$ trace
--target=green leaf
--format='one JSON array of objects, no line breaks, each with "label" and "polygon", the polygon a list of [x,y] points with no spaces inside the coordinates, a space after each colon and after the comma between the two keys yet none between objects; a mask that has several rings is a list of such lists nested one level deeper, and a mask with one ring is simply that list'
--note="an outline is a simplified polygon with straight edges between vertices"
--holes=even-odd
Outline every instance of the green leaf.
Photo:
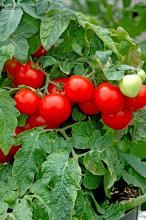
[{"label": "green leaf", "polygon": [[130,166],[136,171],[143,177],[146,178],[146,163],[139,161],[141,160],[136,157],[131,155],[125,154],[121,154]]},{"label": "green leaf", "polygon": [[15,48],[13,44],[9,42],[5,42],[7,43],[2,43],[0,46],[0,73],[2,72],[4,64],[5,63],[7,59],[12,58],[12,57],[15,53]]},{"label": "green leaf", "polygon": [[17,4],[16,4],[14,5],[12,6],[14,7],[7,7],[0,11],[0,40],[6,40],[16,29],[17,28],[23,14],[23,12],[21,8],[22,7],[17,6]]},{"label": "green leaf", "polygon": [[60,151],[49,155],[47,159],[47,160],[43,165],[43,173],[44,171],[43,179],[44,183],[48,185],[51,189],[49,192],[49,197],[50,197],[49,201],[48,201],[51,212],[52,220],[56,220],[56,219],[60,220],[64,219],[65,220],[71,220],[77,194],[77,190],[79,190],[80,186],[79,184],[81,179],[81,173],[80,168],[76,161],[73,159],[69,158],[69,157],[68,153]]},{"label": "green leaf", "polygon": [[104,188],[106,196],[110,197],[108,196],[110,196],[109,191],[109,190],[113,185],[114,183],[117,179],[116,175],[114,170],[112,169],[108,170],[110,169],[106,169],[104,176]]},{"label": "green leaf", "polygon": [[86,115],[82,113],[79,109],[77,105],[73,108],[72,115],[72,117],[74,121],[84,121],[86,119]]},{"label": "green leaf", "polygon": [[114,55],[115,53],[117,57],[121,60],[122,58],[122,56],[118,51],[114,42],[111,37],[110,38],[111,32],[107,29],[103,28],[99,26],[93,25],[95,24],[88,23],[88,25],[95,33],[104,43],[105,45],[106,46],[113,51]]},{"label": "green leaf", "polygon": [[108,208],[106,211],[105,215],[104,216],[105,219],[110,220],[117,220],[122,219],[122,218],[125,214],[125,209],[123,204],[114,204],[109,207]]},{"label": "green leaf", "polygon": [[17,186],[18,190],[22,196],[27,190],[28,190],[32,183],[34,179],[35,174],[38,173],[44,158],[44,151],[42,147],[42,144],[39,139],[40,139],[40,134],[41,134],[43,130],[42,128],[38,128],[36,129],[30,130],[22,133],[17,137],[16,142],[22,144],[22,148],[18,151],[16,156],[15,159],[13,167],[13,175],[15,179]]},{"label": "green leaf", "polygon": [[82,217],[84,210],[85,206],[84,208],[85,204],[84,203],[84,198],[83,193],[80,189],[80,191],[78,191],[75,203],[74,212],[75,210],[75,215],[74,216],[78,219],[82,218]]},{"label": "green leaf", "polygon": [[100,60],[102,63],[102,64],[106,64],[110,57],[111,57],[112,53],[112,51],[110,50],[106,50],[108,51],[96,51],[96,55]]},{"label": "green leaf", "polygon": [[88,171],[92,173],[93,175],[97,175],[101,176],[104,175],[105,171],[105,169],[104,165],[101,160],[100,157],[101,152],[97,151],[92,151],[88,152],[85,156],[83,161],[84,165]]},{"label": "green leaf", "polygon": [[72,135],[71,142],[73,147],[76,148],[81,149],[92,148],[92,147],[89,141],[93,131],[95,130],[95,128],[91,121],[87,121],[89,122],[80,122],[75,124],[71,126],[72,131]]},{"label": "green leaf", "polygon": [[24,38],[17,36],[18,37],[14,37],[12,40],[12,42],[15,48],[15,53],[14,55],[16,58],[24,63],[27,61],[28,52],[29,46],[27,40]]},{"label": "green leaf", "polygon": [[41,42],[45,49],[48,50],[49,50],[67,28],[69,24],[70,20],[70,17],[62,13],[64,12],[58,11],[54,12],[56,13],[52,13],[48,14],[48,18],[47,16],[45,20],[42,20],[41,25],[40,34]]},{"label": "green leaf", "polygon": [[145,124],[146,118],[146,106],[145,108],[137,113],[135,113],[134,118],[134,131],[132,136],[134,141],[138,142],[143,141],[145,141],[146,139],[146,122]]},{"label": "green leaf", "polygon": [[64,60],[66,61],[60,61],[59,64],[60,69],[62,72],[67,74],[68,75],[69,75],[74,65],[73,61],[72,64],[70,61]]},{"label": "green leaf", "polygon": [[129,172],[128,172],[124,170],[122,176],[124,180],[129,184],[127,185],[133,185],[133,186],[141,188],[143,192],[146,190],[146,183],[145,185],[146,179],[141,176],[136,172],[132,169],[131,168]]},{"label": "green leaf", "polygon": [[40,15],[44,14],[48,9],[49,5],[49,4],[48,0],[36,0],[36,4],[37,14]]},{"label": "green leaf", "polygon": [[122,79],[123,79],[124,75],[124,71],[122,70],[117,70],[115,66],[116,65],[107,65],[105,68],[104,72],[105,76],[108,80],[118,80],[118,81]]},{"label": "green leaf", "polygon": [[37,14],[36,6],[33,0],[20,0],[18,1],[21,6],[25,12],[35,18],[41,19],[39,18],[42,18],[38,15]]},{"label": "green leaf", "polygon": [[133,143],[130,147],[130,154],[131,154],[141,159],[142,160],[144,160],[146,157],[146,142],[141,142],[137,143]]},{"label": "green leaf", "polygon": [[90,189],[94,189],[98,188],[98,187],[100,183],[100,177],[95,175],[94,175],[88,171],[86,171],[85,174],[83,181],[83,184],[85,188]]},{"label": "green leaf", "polygon": [[42,64],[43,65],[43,69],[44,68],[51,66],[58,63],[57,62],[57,61],[54,57],[50,56],[41,56],[43,57],[39,58],[38,62]]},{"label": "green leaf", "polygon": [[24,38],[29,38],[31,37],[38,32],[39,32],[40,24],[39,20],[36,19],[25,13],[24,14],[21,21],[18,26],[18,27],[15,32],[14,35],[15,36],[19,36],[20,38],[20,36]]},{"label": "green leaf", "polygon": [[20,203],[17,204],[14,209],[13,212],[14,215],[16,220],[22,220],[26,219],[29,220],[33,220],[32,215],[32,211],[33,211],[30,203],[27,197],[29,196],[25,196],[20,202]]},{"label": "green leaf", "polygon": [[0,89],[0,126],[0,147],[5,154],[7,154],[8,153],[10,148],[14,143],[14,138],[13,138],[15,131],[15,129],[17,125],[17,118],[15,118],[19,115],[17,110],[15,108],[15,103],[14,101],[5,90]]}]

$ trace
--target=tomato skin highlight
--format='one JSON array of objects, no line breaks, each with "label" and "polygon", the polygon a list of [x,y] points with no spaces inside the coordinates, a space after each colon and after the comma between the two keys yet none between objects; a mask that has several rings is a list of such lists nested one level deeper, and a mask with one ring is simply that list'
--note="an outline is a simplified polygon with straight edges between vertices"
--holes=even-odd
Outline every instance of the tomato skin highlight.
[{"label": "tomato skin highlight", "polygon": [[39,107],[39,111],[40,115],[44,118],[49,122],[51,123],[58,124],[62,123],[67,120],[71,113],[72,109],[71,104],[68,99],[64,96],[60,94],[49,94],[45,96],[44,96],[41,101]]},{"label": "tomato skin highlight", "polygon": [[47,122],[42,116],[38,115],[32,115],[28,120],[31,128],[42,126],[47,126]]},{"label": "tomato skin highlight", "polygon": [[94,86],[92,82],[88,79],[82,76],[78,75],[74,75],[69,78],[65,85],[65,91],[66,95],[71,102],[74,102],[79,103],[88,101],[92,98],[94,91]]},{"label": "tomato skin highlight", "polygon": [[33,66],[33,65],[37,65],[38,64],[34,64],[29,61],[27,61],[27,62],[24,66],[23,64],[17,73],[16,73],[14,78],[13,83],[15,86],[24,85],[30,86],[31,87],[35,89],[36,89],[40,88],[43,84],[45,79],[45,75],[42,71],[38,69],[34,69]]},{"label": "tomato skin highlight", "polygon": [[95,103],[94,99],[91,99],[91,100],[87,102],[79,103],[79,105],[78,105],[80,110],[85,114],[88,115],[96,115],[99,111]]},{"label": "tomato skin highlight", "polygon": [[33,53],[30,55],[33,57],[37,57],[38,58],[42,56],[45,56],[47,52],[42,45],[40,45],[37,50]]},{"label": "tomato skin highlight", "polygon": [[38,111],[40,101],[40,97],[34,92],[28,89],[22,89],[16,93],[14,98],[16,103],[16,108],[23,114],[29,115],[33,115],[37,113]]},{"label": "tomato skin highlight", "polygon": [[101,115],[101,117],[104,123],[111,128],[117,130],[121,130],[127,127],[132,120],[132,112],[129,110],[125,109],[118,112],[119,113],[112,114],[108,114],[104,112]]},{"label": "tomato skin highlight", "polygon": [[6,69],[7,74],[8,74],[14,77],[17,73],[18,71],[19,73],[19,69],[20,69],[22,65],[19,61],[14,58],[10,59],[9,59],[5,62],[4,67],[5,71]]},{"label": "tomato skin highlight", "polygon": [[139,93],[135,98],[129,98],[127,97],[126,101],[126,105],[125,105],[127,109],[129,109],[133,111],[138,111],[145,107],[146,105],[146,85],[142,85],[141,91]]},{"label": "tomato skin highlight", "polygon": [[64,87],[68,79],[69,78],[58,78],[52,81],[57,84],[58,84],[58,87],[61,83],[61,89],[57,88],[57,86],[54,86],[56,85],[50,83],[48,86],[48,92],[51,93],[56,94],[60,94],[65,95],[65,91]]},{"label": "tomato skin highlight", "polygon": [[96,105],[99,110],[99,111],[111,114],[119,112],[124,106],[125,102],[125,98],[121,92],[120,92],[119,88],[114,85],[110,83],[102,83],[95,89],[95,93],[94,97]]}]

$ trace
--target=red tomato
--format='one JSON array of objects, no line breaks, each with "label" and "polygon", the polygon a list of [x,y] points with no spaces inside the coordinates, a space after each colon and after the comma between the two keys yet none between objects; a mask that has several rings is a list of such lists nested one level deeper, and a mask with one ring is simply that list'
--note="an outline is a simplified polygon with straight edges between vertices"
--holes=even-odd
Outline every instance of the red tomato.
[{"label": "red tomato", "polygon": [[22,64],[17,60],[14,58],[10,59],[8,59],[5,64],[4,67],[7,73],[8,74],[12,76],[13,76],[17,75],[15,74],[18,73],[20,68],[21,68]]},{"label": "red tomato", "polygon": [[22,126],[22,131],[24,131],[32,129],[32,125],[31,127],[30,123],[28,118],[25,122],[25,126],[23,128]]},{"label": "red tomato", "polygon": [[20,91],[16,93],[15,98],[14,97],[16,104],[16,108],[23,114],[29,115],[33,115],[37,113],[38,112],[38,108],[40,101],[40,97],[34,92],[28,89],[21,89]]},{"label": "red tomato", "polygon": [[101,117],[104,123],[111,128],[116,130],[120,130],[126,128],[132,120],[132,112],[129,110],[125,109],[118,112],[119,113],[112,114],[108,114],[104,112],[101,115]]},{"label": "red tomato", "polygon": [[41,44],[38,49],[33,53],[30,55],[33,57],[37,57],[38,58],[42,56],[45,56],[47,52]]},{"label": "red tomato", "polygon": [[90,80],[82,76],[78,75],[74,75],[69,78],[68,79],[65,85],[65,91],[66,95],[71,102],[76,102],[78,103],[85,102],[89,101],[92,97],[94,92],[94,86]]},{"label": "red tomato", "polygon": [[142,85],[141,91],[139,93],[135,98],[126,98],[126,108],[131,110],[133,111],[137,111],[145,107],[146,105],[146,85]]},{"label": "red tomato", "polygon": [[48,86],[48,92],[50,93],[59,94],[57,93],[64,95],[65,95],[65,92],[64,87],[68,79],[69,78],[58,78],[53,81],[53,82],[57,84],[58,86],[58,87],[53,84],[50,83]]},{"label": "red tomato", "polygon": [[70,115],[72,110],[71,105],[67,98],[64,96],[60,94],[49,94],[45,96],[41,100],[39,108],[40,115],[46,119],[49,123],[59,124],[67,120]]},{"label": "red tomato", "polygon": [[96,88],[94,98],[95,98],[95,102],[97,106],[97,107],[101,112],[105,112],[111,114],[119,112],[124,106],[125,102],[125,98],[121,92],[120,92],[119,88],[114,85],[110,83],[102,83]]},{"label": "red tomato", "polygon": [[17,126],[15,130],[15,134],[14,137],[15,137],[20,133],[22,132],[22,128],[18,126]]},{"label": "red tomato", "polygon": [[87,102],[79,103],[79,107],[82,112],[87,115],[96,115],[99,111],[96,105],[94,100],[92,98],[91,100]]},{"label": "red tomato", "polygon": [[9,153],[8,154],[8,158],[11,159],[11,157],[15,155],[19,149],[20,149],[21,145],[17,146],[12,146],[10,149]]},{"label": "red tomato", "polygon": [[9,161],[9,159],[7,155],[6,157],[1,149],[0,148],[0,163],[5,163]]},{"label": "red tomato", "polygon": [[47,122],[42,116],[38,115],[34,115],[32,116],[28,119],[31,129],[32,128],[42,126],[47,126]]},{"label": "red tomato", "polygon": [[24,66],[23,64],[17,73],[16,73],[14,78],[13,83],[15,86],[22,85],[26,85],[32,87],[36,89],[41,87],[43,84],[45,79],[45,75],[41,70],[33,68],[33,65],[37,65],[38,64],[33,64],[29,61],[27,61],[27,62]]}]

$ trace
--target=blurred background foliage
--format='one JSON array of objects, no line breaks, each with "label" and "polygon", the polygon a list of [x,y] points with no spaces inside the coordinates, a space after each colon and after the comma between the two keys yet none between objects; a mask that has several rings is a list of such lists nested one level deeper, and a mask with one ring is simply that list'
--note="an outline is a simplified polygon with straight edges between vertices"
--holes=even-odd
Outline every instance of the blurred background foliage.
[{"label": "blurred background foliage", "polygon": [[64,0],[65,3],[69,5],[71,9],[76,9],[74,10],[79,11],[89,15],[95,17],[99,25],[110,28],[116,28],[120,26],[122,26],[129,34],[131,36],[137,41],[141,44],[140,45],[142,52],[142,59],[145,61],[144,68],[146,71],[146,0],[142,1],[134,0],[136,1],[128,0]]}]

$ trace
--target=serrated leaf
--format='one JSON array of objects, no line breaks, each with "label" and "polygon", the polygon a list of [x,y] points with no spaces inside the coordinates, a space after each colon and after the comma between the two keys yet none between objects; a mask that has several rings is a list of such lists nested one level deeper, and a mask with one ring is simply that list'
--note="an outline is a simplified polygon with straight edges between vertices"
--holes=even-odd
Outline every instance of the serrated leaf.
[{"label": "serrated leaf", "polygon": [[15,104],[14,100],[10,97],[8,92],[4,90],[0,89],[0,147],[5,154],[7,154],[8,153],[11,146],[12,146],[14,142],[14,138],[13,138],[15,131],[15,129],[17,125],[17,118],[16,118],[19,114],[17,110],[15,108]]},{"label": "serrated leaf", "polygon": [[109,206],[107,210],[106,211],[106,212],[104,216],[105,219],[110,220],[117,220],[122,219],[122,218],[125,214],[125,209],[123,204],[114,204],[110,206]]},{"label": "serrated leaf", "polygon": [[134,131],[132,137],[133,135],[133,140],[137,142],[144,141],[146,140],[146,122],[145,124],[146,118],[146,106],[145,108],[137,113],[135,113],[134,118]]},{"label": "serrated leaf", "polygon": [[41,147],[42,145],[39,140],[41,134],[43,130],[42,128],[39,128],[35,129],[21,133],[17,138],[16,140],[16,144],[17,142],[22,144],[22,148],[18,151],[16,156],[15,159],[13,167],[13,176],[15,179],[18,190],[22,196],[25,193],[31,185],[34,179],[35,174],[38,173],[42,163],[45,155],[44,153],[44,149]]},{"label": "serrated leaf", "polygon": [[39,18],[42,18],[38,15],[37,14],[36,6],[33,0],[19,0],[19,3],[25,12],[35,18],[41,19]]},{"label": "serrated leaf", "polygon": [[106,50],[108,51],[96,51],[96,55],[100,60],[102,63],[102,64],[106,64],[110,57],[111,57],[112,53],[112,51],[110,50]]},{"label": "serrated leaf", "polygon": [[72,117],[74,121],[84,121],[86,119],[86,115],[84,114],[79,110],[78,106],[75,106],[73,109],[72,113]]},{"label": "serrated leaf", "polygon": [[93,25],[95,24],[88,23],[87,24],[95,33],[104,43],[107,47],[113,51],[120,60],[122,59],[122,56],[118,51],[114,42],[111,37],[110,38],[111,32],[107,29],[103,28],[99,26]]},{"label": "serrated leaf", "polygon": [[118,81],[122,79],[123,79],[124,75],[124,70],[117,70],[115,66],[116,65],[107,65],[107,67],[105,67],[104,73],[105,77],[109,80],[117,80],[115,81],[119,80]]},{"label": "serrated leaf", "polygon": [[74,63],[70,63],[72,62],[65,60],[67,61],[60,61],[59,64],[60,69],[62,72],[67,74],[68,75],[69,75],[74,65]]},{"label": "serrated leaf", "polygon": [[21,37],[22,36],[15,36],[14,38],[13,36],[12,42],[15,48],[15,55],[14,53],[15,58],[21,61],[23,62],[21,63],[26,63],[28,55],[28,51],[29,47],[28,43],[26,39]]},{"label": "serrated leaf", "polygon": [[12,58],[12,57],[15,53],[15,48],[13,44],[9,42],[6,42],[4,45],[3,42],[0,46],[0,73],[2,72],[4,64],[5,63],[7,59]]},{"label": "serrated leaf", "polygon": [[84,211],[85,205],[83,193],[80,189],[80,191],[78,191],[75,203],[74,212],[75,210],[75,215],[74,216],[78,219],[80,219],[82,216]]},{"label": "serrated leaf", "polygon": [[20,202],[20,203],[17,204],[14,209],[13,212],[14,215],[16,220],[25,220],[23,219],[29,220],[33,220],[32,211],[33,211],[30,203],[27,197],[27,196],[23,198]]},{"label": "serrated leaf", "polygon": [[41,22],[40,36],[42,45],[43,45],[46,50],[49,50],[67,28],[69,24],[70,20],[70,17],[58,11],[54,12],[56,13],[50,13],[46,19]]},{"label": "serrated leaf", "polygon": [[136,157],[131,155],[125,154],[121,154],[130,166],[143,177],[146,178],[146,163],[139,161],[141,160]]},{"label": "serrated leaf", "polygon": [[20,36],[24,38],[29,38],[31,37],[38,32],[39,32],[40,23],[39,20],[36,19],[25,13],[24,14],[21,21],[18,26],[14,34],[14,36]]},{"label": "serrated leaf", "polygon": [[48,9],[49,5],[49,4],[48,0],[37,0],[36,3],[37,14],[40,15],[44,14]]},{"label": "serrated leaf", "polygon": [[38,62],[42,64],[43,66],[43,68],[45,68],[49,66],[51,66],[55,64],[57,64],[57,60],[53,57],[51,56],[41,56],[43,57],[39,58]]},{"label": "serrated leaf", "polygon": [[84,156],[84,160],[83,161],[84,165],[88,171],[92,173],[93,175],[97,175],[101,176],[104,175],[105,171],[105,169],[104,165],[101,160],[100,157],[101,152],[99,151],[91,151],[89,152]]},{"label": "serrated leaf", "polygon": [[81,149],[92,148],[92,147],[89,141],[93,131],[95,130],[95,126],[93,125],[91,121],[87,121],[89,122],[80,122],[75,124],[71,126],[72,132],[72,134],[71,143],[74,148]]},{"label": "serrated leaf", "polygon": [[14,7],[7,7],[0,11],[0,40],[5,40],[15,31],[17,27],[20,22],[21,18],[23,14],[23,12],[21,8],[22,7],[17,6],[17,4],[16,4],[14,5],[12,6]]},{"label": "serrated leaf", "polygon": [[43,179],[44,183],[48,185],[51,189],[49,192],[49,197],[50,197],[49,201],[48,201],[51,212],[52,218],[52,220],[57,220],[55,219],[62,220],[71,220],[77,194],[77,189],[78,191],[80,187],[79,185],[81,178],[81,171],[79,166],[75,160],[70,158],[69,159],[69,154],[65,152],[59,151],[48,156],[47,160],[43,165],[43,174],[44,172]]}]

